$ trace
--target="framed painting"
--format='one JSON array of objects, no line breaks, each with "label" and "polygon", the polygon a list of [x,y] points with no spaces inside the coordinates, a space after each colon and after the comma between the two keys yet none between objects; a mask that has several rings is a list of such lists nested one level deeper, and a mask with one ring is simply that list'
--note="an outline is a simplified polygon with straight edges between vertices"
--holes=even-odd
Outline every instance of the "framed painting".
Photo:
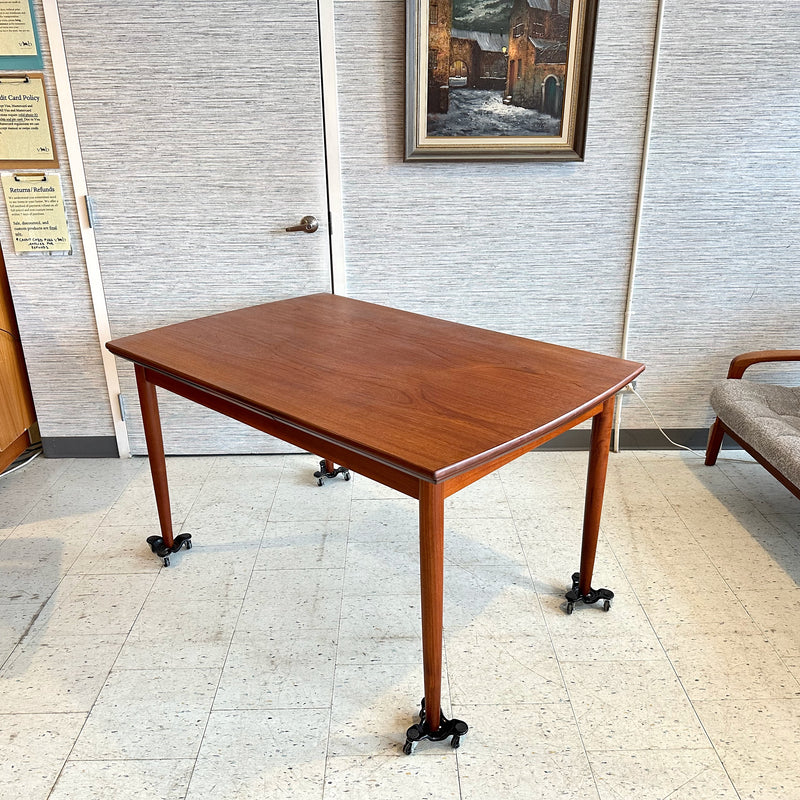
[{"label": "framed painting", "polygon": [[406,127],[405,160],[521,160],[582,161],[584,154],[598,0],[407,0]]}]

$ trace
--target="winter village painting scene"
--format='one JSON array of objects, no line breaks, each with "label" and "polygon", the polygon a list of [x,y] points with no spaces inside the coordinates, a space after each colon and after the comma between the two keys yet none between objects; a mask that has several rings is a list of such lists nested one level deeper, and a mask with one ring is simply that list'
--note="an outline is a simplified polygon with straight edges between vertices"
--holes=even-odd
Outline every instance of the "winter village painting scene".
[{"label": "winter village painting scene", "polygon": [[417,123],[421,136],[433,149],[446,143],[436,138],[491,137],[563,140],[575,116],[573,110],[581,83],[575,79],[582,59],[585,71],[590,67],[591,52],[586,53],[577,40],[586,37],[586,24],[587,8],[595,5],[581,0],[421,0],[417,5],[419,14],[414,35],[427,41],[417,43],[418,59],[427,63],[416,63]]}]

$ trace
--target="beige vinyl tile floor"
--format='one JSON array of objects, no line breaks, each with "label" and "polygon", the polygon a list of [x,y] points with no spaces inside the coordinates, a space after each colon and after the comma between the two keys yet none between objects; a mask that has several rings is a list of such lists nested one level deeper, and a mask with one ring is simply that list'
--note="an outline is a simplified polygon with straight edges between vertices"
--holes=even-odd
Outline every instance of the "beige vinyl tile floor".
[{"label": "beige vinyl tile floor", "polygon": [[612,453],[594,583],[617,593],[610,612],[580,605],[567,616],[563,596],[578,562],[586,453],[533,452],[447,500],[443,709],[471,725],[459,749],[423,742],[411,757],[401,753],[405,730],[414,720],[422,690],[415,503],[358,475],[316,486],[314,456],[169,458],[176,528],[193,534],[194,548],[175,555],[166,570],[144,543],[158,529],[146,460],[38,460],[0,481],[0,794],[3,800],[252,799],[332,800],[366,798],[461,800],[581,798],[585,800],[798,800],[800,788],[800,504],[759,466],[734,453],[711,469],[693,454],[666,452]]}]

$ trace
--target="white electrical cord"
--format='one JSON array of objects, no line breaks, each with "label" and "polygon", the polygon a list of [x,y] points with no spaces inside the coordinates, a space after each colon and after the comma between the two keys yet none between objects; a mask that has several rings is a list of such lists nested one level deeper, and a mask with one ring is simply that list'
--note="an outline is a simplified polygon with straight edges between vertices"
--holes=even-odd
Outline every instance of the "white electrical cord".
[{"label": "white electrical cord", "polygon": [[[641,224],[646,190],[652,125],[661,46],[661,40],[665,0],[659,0],[656,16],[649,86],[638,188],[629,268],[624,309],[622,334],[619,357],[627,360],[633,306],[634,286],[637,273]],[[613,451],[619,453],[622,406],[621,402],[616,406],[613,427]]]},{"label": "white electrical cord", "polygon": [[629,389],[642,403],[650,415],[654,423],[663,436],[673,445],[678,448],[685,450],[699,457],[704,458],[706,454],[700,453],[686,446],[679,444],[672,440],[659,424],[650,408],[636,389],[630,386]]},{"label": "white electrical cord", "polygon": [[[634,387],[628,386],[629,390],[637,397],[644,406],[650,415],[655,425],[668,442],[677,448],[684,450],[700,458],[705,459],[705,452],[699,452],[686,446],[679,444],[670,438],[669,436],[660,425],[656,419],[652,411],[644,399]],[[756,463],[755,459],[748,459],[732,458],[719,455],[718,459],[734,461],[741,463]]]}]

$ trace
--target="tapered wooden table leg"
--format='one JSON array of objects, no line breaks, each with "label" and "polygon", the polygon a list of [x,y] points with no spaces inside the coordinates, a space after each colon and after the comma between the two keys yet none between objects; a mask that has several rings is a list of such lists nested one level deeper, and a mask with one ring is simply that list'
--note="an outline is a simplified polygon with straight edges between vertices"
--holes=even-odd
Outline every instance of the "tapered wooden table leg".
[{"label": "tapered wooden table leg", "polygon": [[573,587],[566,595],[568,613],[572,613],[573,603],[579,600],[587,604],[603,601],[604,609],[608,610],[614,593],[607,589],[591,589],[591,583],[598,541],[614,414],[614,396],[604,402],[602,411],[593,417],[584,513],[582,543],[579,572],[573,575]]},{"label": "tapered wooden table leg", "polygon": [[443,601],[444,519],[444,501],[442,486],[421,481],[419,501],[420,543],[420,569],[425,703],[425,715],[429,732],[438,730],[440,722],[441,681],[442,671]]},{"label": "tapered wooden table leg", "polygon": [[165,545],[169,547],[173,546],[173,532],[163,439],[155,385],[147,380],[144,368],[135,364],[135,371],[142,415],[145,438],[162,536]]},{"label": "tapered wooden table leg", "polygon": [[408,729],[404,752],[410,753],[415,743],[422,739],[438,741],[451,737],[451,746],[458,748],[461,736],[467,734],[468,726],[463,721],[447,719],[441,712],[443,613],[444,521],[444,496],[443,485],[419,481],[419,496],[420,575],[424,685],[425,694],[420,715],[420,722]]},{"label": "tapered wooden table leg", "polygon": [[155,385],[147,380],[145,369],[137,364],[135,370],[138,392],[142,414],[143,425],[161,532],[161,536],[148,537],[147,542],[153,552],[163,559],[164,566],[169,566],[169,556],[183,547],[191,549],[191,535],[186,533],[174,538],[173,532],[167,474],[162,432]]},{"label": "tapered wooden table leg", "polygon": [[589,592],[595,559],[600,526],[614,412],[614,397],[605,402],[602,412],[593,418],[591,443],[586,490],[580,570],[581,578],[580,587],[583,594]]}]

